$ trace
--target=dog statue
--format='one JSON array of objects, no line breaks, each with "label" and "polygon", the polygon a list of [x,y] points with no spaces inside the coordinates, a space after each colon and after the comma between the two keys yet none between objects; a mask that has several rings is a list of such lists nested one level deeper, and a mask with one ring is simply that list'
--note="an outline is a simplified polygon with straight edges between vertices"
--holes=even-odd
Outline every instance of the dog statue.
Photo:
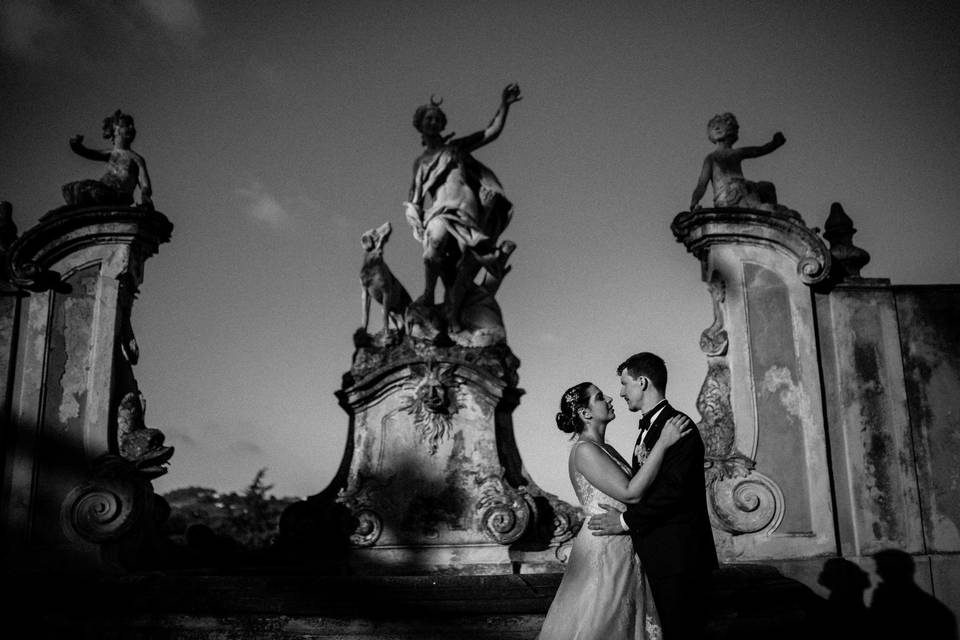
[{"label": "dog statue", "polygon": [[367,231],[361,235],[361,245],[365,251],[360,276],[362,287],[361,297],[363,310],[362,327],[365,333],[368,327],[371,297],[383,306],[383,328],[385,332],[393,328],[400,332],[404,326],[404,314],[411,301],[411,297],[386,264],[383,258],[383,247],[392,232],[391,224],[387,222],[379,227]]}]

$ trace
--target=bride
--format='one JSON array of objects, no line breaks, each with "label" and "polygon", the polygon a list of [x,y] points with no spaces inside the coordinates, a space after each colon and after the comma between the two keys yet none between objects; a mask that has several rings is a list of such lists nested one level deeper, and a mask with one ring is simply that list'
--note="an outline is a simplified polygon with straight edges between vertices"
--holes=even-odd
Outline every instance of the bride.
[{"label": "bride", "polygon": [[[629,535],[596,537],[584,526],[574,542],[565,574],[547,615],[539,636],[540,640],[581,640],[660,639],[661,633],[652,598]],[[607,424],[615,418],[612,399],[591,382],[583,382],[567,390],[562,397],[555,423],[562,432],[575,434],[576,439],[569,456],[568,469],[577,497],[588,515],[601,513],[601,503],[623,510],[625,503],[639,503],[658,472],[667,448],[689,433],[694,424],[685,416],[675,416],[666,423],[660,437],[643,462],[640,470],[632,479],[630,466],[604,439]]]}]

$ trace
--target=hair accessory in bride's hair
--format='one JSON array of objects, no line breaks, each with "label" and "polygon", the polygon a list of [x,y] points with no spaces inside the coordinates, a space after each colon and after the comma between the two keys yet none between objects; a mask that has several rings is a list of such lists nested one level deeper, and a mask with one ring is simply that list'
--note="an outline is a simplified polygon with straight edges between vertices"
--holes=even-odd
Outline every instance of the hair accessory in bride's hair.
[{"label": "hair accessory in bride's hair", "polygon": [[583,429],[583,424],[577,413],[577,409],[584,406],[588,398],[587,393],[588,389],[593,385],[589,382],[582,382],[566,390],[561,397],[560,408],[560,412],[556,414],[556,422],[559,429],[566,433],[579,434]]}]

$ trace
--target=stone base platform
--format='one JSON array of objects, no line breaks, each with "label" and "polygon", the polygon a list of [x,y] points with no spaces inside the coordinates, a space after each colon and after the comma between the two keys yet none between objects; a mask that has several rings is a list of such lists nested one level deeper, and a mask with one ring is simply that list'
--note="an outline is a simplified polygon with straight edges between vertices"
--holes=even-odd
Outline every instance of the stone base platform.
[{"label": "stone base platform", "polygon": [[[267,571],[222,573],[200,572],[158,572],[103,578],[57,575],[4,575],[9,613],[5,622],[29,632],[31,638],[63,638],[144,640],[363,639],[535,639],[563,574],[535,574],[484,576],[320,576],[292,573],[287,567],[282,574]],[[709,639],[792,638],[808,640],[816,627],[823,601],[807,588],[770,567],[754,564],[723,567],[716,573],[710,607]]]}]

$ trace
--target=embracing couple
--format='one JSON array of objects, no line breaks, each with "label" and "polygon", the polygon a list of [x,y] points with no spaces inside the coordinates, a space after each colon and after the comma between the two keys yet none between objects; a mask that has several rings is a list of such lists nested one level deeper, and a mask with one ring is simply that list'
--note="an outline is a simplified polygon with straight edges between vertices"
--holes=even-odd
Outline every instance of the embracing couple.
[{"label": "embracing couple", "polygon": [[568,465],[571,481],[582,506],[591,517],[574,541],[566,571],[538,638],[542,640],[698,639],[703,637],[711,572],[718,566],[705,500],[702,440],[693,422],[666,401],[667,370],[661,357],[646,352],[633,355],[617,368],[621,384],[620,395],[630,410],[641,414],[640,431],[630,465],[604,440],[607,426],[615,417],[612,399],[591,382],[583,382],[564,392],[556,419],[559,430],[576,435]]}]

